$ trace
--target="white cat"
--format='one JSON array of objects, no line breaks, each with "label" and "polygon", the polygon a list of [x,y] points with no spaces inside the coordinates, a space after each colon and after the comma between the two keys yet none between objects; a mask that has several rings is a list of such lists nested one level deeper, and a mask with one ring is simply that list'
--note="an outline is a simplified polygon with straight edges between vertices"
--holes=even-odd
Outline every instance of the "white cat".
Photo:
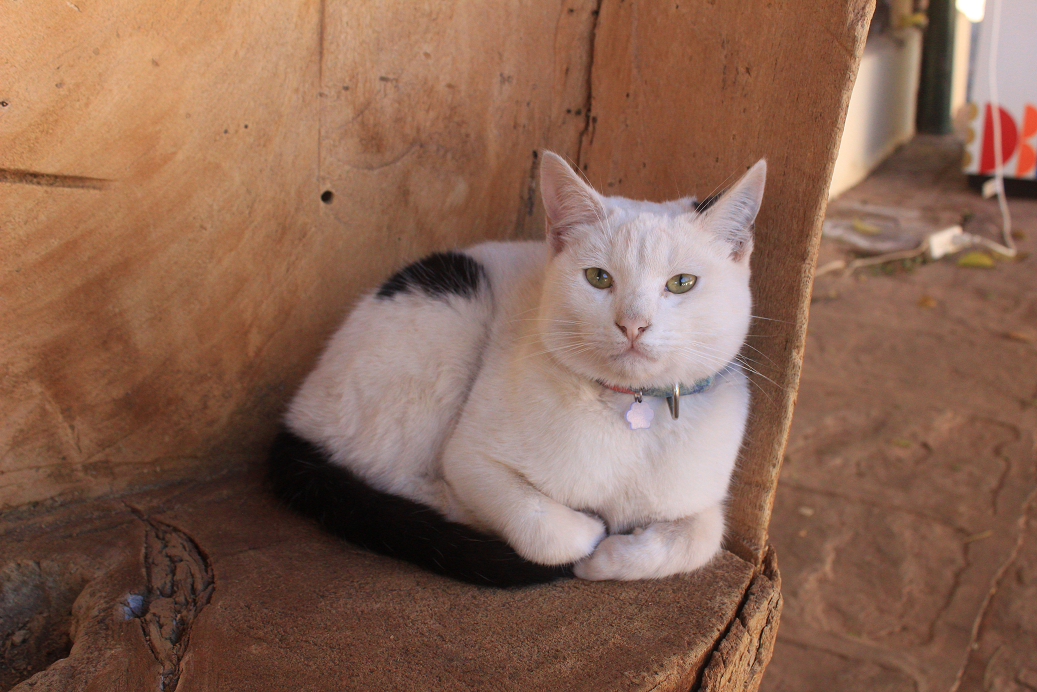
[{"label": "white cat", "polygon": [[737,361],[751,319],[750,268],[753,223],[762,200],[767,165],[761,160],[724,194],[699,205],[691,197],[667,203],[642,202],[597,194],[556,154],[543,153],[539,182],[547,216],[547,242],[485,243],[460,252],[439,253],[408,266],[358,303],[294,398],[270,462],[275,489],[284,500],[352,541],[468,581],[506,585],[544,581],[569,572],[591,580],[655,578],[695,570],[720,550],[724,529],[724,503],[743,435],[749,403],[748,382]]}]

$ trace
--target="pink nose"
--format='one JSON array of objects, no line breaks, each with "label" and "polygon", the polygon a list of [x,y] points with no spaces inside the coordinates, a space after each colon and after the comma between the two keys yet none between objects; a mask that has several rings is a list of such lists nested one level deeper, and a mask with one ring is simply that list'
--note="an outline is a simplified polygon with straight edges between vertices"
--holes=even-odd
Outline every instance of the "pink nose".
[{"label": "pink nose", "polygon": [[623,319],[614,323],[618,328],[632,343],[651,325],[644,320],[630,319]]}]

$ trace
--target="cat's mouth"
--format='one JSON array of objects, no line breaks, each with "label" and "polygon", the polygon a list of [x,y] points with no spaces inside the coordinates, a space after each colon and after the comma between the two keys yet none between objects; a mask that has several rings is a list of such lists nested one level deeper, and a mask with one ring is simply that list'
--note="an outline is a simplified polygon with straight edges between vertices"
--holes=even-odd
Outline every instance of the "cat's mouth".
[{"label": "cat's mouth", "polygon": [[651,351],[638,342],[632,345],[629,345],[617,354],[613,356],[613,359],[622,362],[655,362],[658,358]]}]

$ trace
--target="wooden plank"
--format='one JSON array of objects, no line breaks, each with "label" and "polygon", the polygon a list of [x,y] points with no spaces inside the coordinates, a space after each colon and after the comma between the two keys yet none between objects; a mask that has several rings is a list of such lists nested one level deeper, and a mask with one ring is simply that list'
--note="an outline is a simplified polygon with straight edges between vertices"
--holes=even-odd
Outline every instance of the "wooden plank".
[{"label": "wooden plank", "polygon": [[0,127],[0,202],[8,213],[0,252],[4,332],[0,337],[5,415],[0,427],[0,506],[102,494],[243,463],[260,455],[280,408],[350,301],[395,265],[435,247],[463,245],[488,237],[539,237],[543,219],[535,200],[535,151],[546,146],[575,156],[587,98],[594,3],[586,0],[551,3],[413,3],[404,12],[386,13],[370,2],[293,3],[251,8],[197,2],[102,5],[89,2],[6,7],[4,25],[16,47],[0,74],[5,86]]},{"label": "wooden plank", "polygon": [[760,157],[769,159],[767,190],[759,217],[753,257],[755,320],[746,356],[759,375],[755,377],[753,412],[730,506],[730,549],[759,560],[765,547],[770,508],[797,388],[817,242],[846,107],[872,9],[870,0],[753,3],[749,12],[746,3],[642,3],[624,0],[604,0],[595,38],[590,127],[583,138],[580,162],[593,184],[611,193],[659,200],[692,193],[702,198],[730,183]]},{"label": "wooden plank", "polygon": [[[741,639],[724,630],[737,615],[756,636],[754,609],[741,603],[761,589],[751,565],[726,552],[701,571],[668,579],[637,582],[590,582],[574,579],[530,588],[505,590],[474,587],[345,544],[275,503],[258,477],[234,476],[60,508],[46,516],[18,521],[0,539],[0,553],[18,558],[18,569],[0,570],[0,591],[30,593],[51,609],[51,630],[67,629],[72,614],[51,604],[63,590],[77,594],[73,651],[30,680],[34,692],[156,689],[163,683],[180,691],[233,689],[276,692],[289,687],[304,690],[394,690],[398,691],[537,690],[623,692],[687,692],[719,639],[725,651],[746,649]],[[39,627],[11,659],[15,662],[45,638]],[[26,579],[33,566],[43,564],[55,573],[50,580]],[[127,594],[143,595],[148,605],[127,613]],[[732,666],[733,677],[748,671]],[[168,626],[175,616],[182,629]]]},{"label": "wooden plank", "polygon": [[731,690],[753,691],[758,689],[773,652],[783,603],[781,592],[781,580],[774,551],[770,547],[763,557],[760,569],[749,586],[738,612],[731,622],[725,635],[717,645],[703,668],[697,689],[701,692],[723,692]]},{"label": "wooden plank", "polygon": [[4,27],[16,49],[0,69],[5,90],[0,118],[0,194],[6,217],[0,248],[3,332],[0,336],[5,414],[0,433],[0,506],[108,492],[242,462],[260,452],[276,413],[349,300],[394,265],[432,249],[486,238],[538,236],[533,151],[545,145],[576,157],[605,191],[655,198],[712,191],[761,154],[771,160],[771,178],[754,257],[759,324],[752,345],[760,384],[748,446],[733,502],[734,545],[759,556],[796,384],[817,226],[847,96],[870,7],[862,0],[835,7],[815,0],[755,8],[751,29],[737,6],[679,3],[648,7],[628,2],[561,1],[554,3],[458,2],[408,4],[406,12],[379,12],[372,2],[294,3],[245,10],[232,5],[54,3],[5,7]]},{"label": "wooden plank", "polygon": [[[102,495],[245,464],[261,455],[280,408],[351,300],[394,266],[430,250],[490,238],[539,237],[543,218],[535,202],[535,149],[550,147],[577,160],[605,192],[657,199],[715,191],[761,155],[769,158],[771,174],[754,260],[758,323],[749,354],[760,377],[749,441],[732,498],[732,550],[702,573],[637,585],[566,582],[555,595],[561,608],[609,594],[633,615],[589,607],[590,630],[557,630],[560,667],[573,645],[591,687],[602,688],[604,675],[621,688],[687,689],[721,636],[714,681],[742,679],[753,687],[767,659],[780,600],[776,573],[763,557],[770,506],[795,394],[819,224],[848,95],[870,11],[869,1],[784,0],[746,10],[738,4],[575,0],[500,3],[482,0],[385,4],[367,0],[293,0],[271,3],[47,0],[4,5],[0,22],[12,51],[0,68],[0,376],[0,508]],[[535,645],[542,628],[527,619],[497,641],[463,621],[487,611],[456,609],[471,589],[352,550],[319,533],[255,550],[240,508],[271,509],[256,485],[242,498],[216,484],[203,512],[184,499],[169,505],[166,518],[236,559],[247,554],[282,568],[251,585],[252,567],[227,582],[221,600],[238,591],[240,623],[253,616],[251,589],[293,578],[309,594],[329,563],[308,576],[293,568],[308,556],[329,553],[345,584],[406,585],[472,641],[458,656],[494,640],[504,649],[476,673],[511,681],[491,666]],[[319,634],[339,639],[332,653],[367,635],[384,645],[387,623],[376,617],[347,632],[322,624]],[[500,611],[486,626],[491,634],[518,599],[534,617],[545,601],[530,593],[479,597]],[[217,618],[218,602],[195,634],[231,642],[235,622]],[[619,641],[632,656],[613,671],[600,668],[601,652]],[[669,650],[643,646],[665,619]],[[209,660],[213,666],[267,665],[230,654]],[[409,602],[389,603],[404,619],[416,613]],[[257,624],[284,632],[283,620],[263,618]],[[737,621],[731,621],[751,579],[755,580]],[[609,638],[577,636],[609,626]],[[286,671],[315,670],[295,659]]]},{"label": "wooden plank", "polygon": [[6,56],[0,65],[0,148],[2,231],[0,235],[0,507],[110,492],[214,470],[256,456],[300,362],[284,355],[301,350],[304,358],[316,348],[282,329],[286,322],[319,323],[323,306],[311,299],[325,288],[313,278],[330,259],[320,254],[320,236],[312,232],[319,205],[317,177],[319,10],[312,2],[267,3],[260,7],[235,3],[46,0],[36,3],[6,3],[1,11]]},{"label": "wooden plank", "polygon": [[336,233],[352,255],[366,252],[373,242],[381,251],[368,263],[354,267],[367,286],[379,280],[403,259],[415,259],[433,250],[466,245],[488,238],[542,237],[543,225],[535,191],[538,150],[547,147],[575,157],[586,109],[594,1],[569,0],[534,3],[460,0],[405,3],[398,12],[381,11],[381,2],[328,3],[324,23],[325,48],[322,65],[321,182],[335,197],[323,210],[329,233]]}]

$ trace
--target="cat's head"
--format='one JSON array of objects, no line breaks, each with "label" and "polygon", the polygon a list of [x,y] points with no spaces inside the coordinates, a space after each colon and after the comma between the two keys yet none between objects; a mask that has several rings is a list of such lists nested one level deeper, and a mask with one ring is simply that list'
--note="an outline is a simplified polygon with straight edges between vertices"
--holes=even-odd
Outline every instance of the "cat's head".
[{"label": "cat's head", "polygon": [[762,200],[767,164],[761,159],[736,183],[700,211],[689,197],[664,204],[602,196],[585,183],[561,157],[544,151],[540,170],[541,190],[547,218],[547,240],[553,254],[547,269],[539,322],[542,341],[556,360],[581,375],[620,387],[669,387],[675,382],[690,383],[717,372],[738,355],[751,320],[750,270],[753,224]]}]

